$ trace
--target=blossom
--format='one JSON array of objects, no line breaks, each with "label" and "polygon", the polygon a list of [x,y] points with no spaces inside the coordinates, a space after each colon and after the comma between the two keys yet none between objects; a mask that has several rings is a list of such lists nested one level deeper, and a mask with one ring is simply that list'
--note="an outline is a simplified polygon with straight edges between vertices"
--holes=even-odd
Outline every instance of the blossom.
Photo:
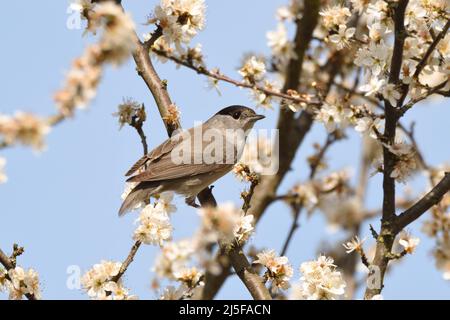
[{"label": "blossom", "polygon": [[180,270],[175,271],[174,274],[176,280],[183,283],[185,285],[189,288],[193,288],[199,285],[201,285],[201,280],[203,276],[203,273],[199,271],[196,267],[191,267],[193,268],[184,268]]},{"label": "blossom", "polygon": [[362,249],[362,244],[364,243],[365,239],[361,240],[357,237],[359,236],[356,236],[349,241],[343,244],[343,245],[346,250],[346,254],[350,253],[354,251],[360,252]]},{"label": "blossom", "polygon": [[[136,46],[135,39],[134,23],[130,16],[123,11],[121,7],[111,1],[107,1],[98,4],[92,9],[88,10],[89,23],[87,30],[92,32],[96,32],[98,28],[103,27],[103,33],[98,43],[88,46],[80,57],[73,61],[71,70],[67,74],[64,86],[54,94],[54,99],[56,104],[61,113],[65,116],[71,116],[76,108],[83,108],[95,97],[98,84],[100,80],[103,70],[103,64],[108,63],[115,65],[119,65],[124,63]],[[82,15],[87,12],[83,10]]]},{"label": "blossom", "polygon": [[107,292],[106,284],[115,276],[119,273],[122,264],[119,262],[107,261],[103,260],[98,264],[96,264],[82,276],[81,281],[82,286],[86,290],[88,295],[92,298],[96,298],[98,299],[107,297],[106,290]]},{"label": "blossom", "polygon": [[154,204],[149,204],[142,210],[138,220],[140,223],[134,232],[133,236],[133,240],[140,241],[145,244],[150,244],[162,246],[164,242],[170,240],[172,235],[172,230],[173,228],[168,217],[167,213],[161,210],[161,207],[157,208]]},{"label": "blossom", "polygon": [[7,271],[0,267],[0,292],[2,292],[6,290],[8,285],[9,285],[9,280],[7,278]]},{"label": "blossom", "polygon": [[404,251],[407,253],[411,254],[413,253],[420,242],[420,238],[413,237],[407,232],[402,232],[399,236],[398,244],[403,247]]},{"label": "blossom", "polygon": [[367,24],[370,25],[370,24],[378,22],[389,23],[389,21],[387,21],[388,13],[389,8],[386,2],[382,0],[378,0],[373,3],[369,3],[367,8],[366,13],[368,17]]},{"label": "blossom", "polygon": [[157,23],[162,28],[163,36],[168,43],[174,43],[178,51],[182,51],[181,45],[189,43],[192,38],[201,30],[204,28],[205,20],[205,5],[204,0],[161,0],[161,3],[154,9],[154,18],[150,19],[148,23]]},{"label": "blossom", "polygon": [[265,276],[266,279],[272,281],[276,288],[286,289],[290,287],[289,281],[293,274],[292,266],[288,262],[288,258],[284,256],[278,257],[274,250],[267,250],[257,254],[257,259],[252,263],[256,264],[260,264],[266,267],[267,269]]},{"label": "blossom", "polygon": [[101,264],[94,265],[93,269],[89,270],[81,279],[83,287],[84,287],[88,294],[92,299],[103,300],[136,300],[137,296],[129,294],[129,290],[125,288],[120,280],[117,282],[109,280],[115,276],[120,268],[120,263],[115,263],[103,261]]},{"label": "blossom", "polygon": [[167,114],[163,116],[163,120],[170,125],[174,125],[177,123],[178,123],[180,116],[180,112],[178,108],[175,104],[171,104],[167,109]]},{"label": "blossom", "polygon": [[162,294],[159,299],[160,300],[181,300],[185,294],[188,289],[184,284],[183,284],[177,288],[173,286],[169,286],[165,288]]},{"label": "blossom", "polygon": [[248,172],[245,171],[246,167],[250,173],[254,173],[260,175],[274,168],[278,168],[278,159],[277,155],[278,151],[277,146],[273,139],[267,138],[261,135],[258,136],[250,135],[247,139],[244,149],[237,165],[235,166],[234,171],[237,176],[244,175],[239,178],[247,179]]},{"label": "blossom", "polygon": [[354,226],[361,222],[362,217],[363,219],[361,204],[357,197],[353,196],[341,196],[334,194],[322,196],[320,203],[320,208],[323,212],[332,231],[333,231],[337,228],[351,229]]},{"label": "blossom", "polygon": [[246,242],[252,234],[254,229],[253,222],[254,224],[254,216],[252,215],[242,215],[238,221],[235,227],[233,232],[235,236],[238,243],[242,244]]},{"label": "blossom", "polygon": [[363,92],[365,92],[365,96],[371,96],[376,94],[379,93],[380,89],[385,85],[386,81],[385,79],[380,79],[376,77],[371,77],[368,83],[367,83],[363,85],[358,88]]},{"label": "blossom", "polygon": [[214,208],[210,207],[202,208],[199,211],[202,221],[202,232],[205,241],[210,242],[220,241],[228,245],[232,245],[235,240],[239,241],[239,243],[246,241],[250,236],[254,228],[252,224],[253,220],[253,215],[245,215],[242,210],[235,208],[232,203],[226,203]]},{"label": "blossom", "polygon": [[450,237],[446,236],[438,239],[436,247],[433,251],[433,255],[435,259],[436,268],[442,271],[442,275],[445,280],[450,280]]},{"label": "blossom", "polygon": [[10,293],[9,298],[13,300],[18,300],[22,299],[23,295],[29,294],[34,295],[38,300],[41,297],[39,285],[39,279],[38,274],[34,269],[29,269],[26,271],[20,267],[16,267],[9,270],[8,274],[10,281],[8,284]]},{"label": "blossom", "polygon": [[364,46],[357,51],[354,63],[359,66],[367,68],[373,76],[379,76],[387,67],[391,57],[392,51],[385,43],[384,41],[380,41],[379,43],[371,42],[368,46]]},{"label": "blossom", "polygon": [[133,20],[129,15],[123,11],[122,7],[110,1],[100,3],[96,6],[93,12],[89,15],[90,23],[88,26],[88,30],[94,32],[101,26],[103,26],[104,31],[99,43],[103,54],[102,59],[115,64],[121,64],[129,57],[130,53],[134,50],[136,45],[135,40],[135,35],[134,31],[135,27]]},{"label": "blossom", "polygon": [[376,42],[380,42],[385,36],[391,32],[391,30],[387,28],[388,27],[378,22],[371,25],[366,26],[369,30],[369,37],[372,41]]},{"label": "blossom", "polygon": [[174,242],[169,242],[165,243],[161,249],[161,253],[157,258],[154,265],[153,271],[160,277],[166,277],[170,279],[175,279],[175,272],[186,267],[189,259],[193,254],[195,252],[195,248],[192,242],[193,241],[185,240]]},{"label": "blossom", "polygon": [[117,282],[109,281],[104,286],[105,292],[111,293],[105,296],[99,297],[100,299],[115,300],[136,300],[137,296],[129,294],[129,290],[122,286],[122,284]]},{"label": "blossom", "polygon": [[[75,11],[79,11],[81,13],[92,10],[94,7],[94,5],[91,0],[77,0],[71,3],[70,4],[70,8]],[[86,16],[82,15],[83,18],[86,18],[84,17]]]},{"label": "blossom", "polygon": [[395,85],[393,84],[386,84],[383,89],[382,94],[385,99],[389,101],[389,102],[392,106],[396,106],[397,105],[397,101],[401,98],[401,93],[397,90]]},{"label": "blossom", "polygon": [[29,113],[17,112],[14,116],[10,116],[0,115],[0,135],[4,135],[4,141],[9,144],[19,143],[31,146],[36,150],[41,150],[45,147],[44,140],[45,136],[50,132],[50,127],[46,120],[39,118]]},{"label": "blossom", "polygon": [[332,132],[336,130],[338,124],[344,121],[345,115],[336,105],[331,105],[327,103],[324,103],[316,114],[315,117],[316,120],[323,123],[328,132]]},{"label": "blossom", "polygon": [[87,47],[83,55],[73,61],[71,70],[67,73],[64,86],[54,94],[54,100],[60,112],[65,116],[71,116],[76,108],[81,109],[85,108],[91,100],[95,97],[98,84],[102,74],[102,67],[100,62],[98,59],[100,56],[102,51],[100,45],[93,45]]},{"label": "blossom", "polygon": [[326,29],[330,29],[336,26],[343,25],[345,25],[351,15],[351,13],[349,9],[345,7],[338,5],[330,7],[329,7],[319,12],[319,13],[322,17],[322,21],[323,25]]},{"label": "blossom", "polygon": [[371,0],[350,0],[352,4],[352,7],[353,11],[357,12],[360,14],[367,9],[367,7]]},{"label": "blossom", "polygon": [[177,207],[172,203],[174,196],[173,192],[162,192],[157,199],[155,207],[156,210],[160,210],[164,212],[169,215],[177,210]]},{"label": "blossom", "polygon": [[0,184],[7,182],[8,179],[5,173],[4,172],[4,168],[6,164],[6,159],[2,157],[0,157]]},{"label": "blossom", "polygon": [[263,79],[264,75],[266,72],[266,68],[264,62],[254,56],[252,56],[247,60],[246,60],[244,64],[239,71],[239,74],[243,77],[246,82],[250,83],[254,83],[258,81]]},{"label": "blossom", "polygon": [[300,271],[303,275],[300,279],[300,284],[296,288],[297,292],[294,297],[298,299],[317,300],[334,300],[345,294],[346,285],[340,272],[336,270],[333,259],[322,255],[316,260],[305,262],[301,264]]},{"label": "blossom", "polygon": [[408,177],[414,172],[417,167],[416,157],[416,153],[414,147],[410,145],[403,143],[396,143],[396,144],[388,146],[387,147],[397,158],[392,171],[390,175],[391,177],[396,179],[401,182],[405,182]]},{"label": "blossom", "polygon": [[356,120],[355,130],[363,134],[369,133],[370,136],[372,133],[372,128],[379,129],[381,120],[377,116],[374,120],[372,117],[361,117]]},{"label": "blossom", "polygon": [[333,43],[336,44],[337,50],[341,50],[349,44],[349,40],[352,38],[355,33],[356,28],[349,28],[348,29],[346,25],[339,25],[338,33],[333,35],[329,36],[329,40]]},{"label": "blossom", "polygon": [[297,184],[292,187],[289,193],[295,196],[295,202],[302,205],[310,211],[319,203],[319,198],[318,191],[314,184],[310,183],[304,184]]},{"label": "blossom", "polygon": [[282,70],[286,67],[288,62],[292,59],[296,58],[297,56],[294,50],[294,43],[290,41],[287,36],[287,31],[285,25],[281,23],[279,23],[276,30],[267,32],[266,36],[268,41],[267,44],[271,48],[272,54],[277,60],[279,64],[278,68]]},{"label": "blossom", "polygon": [[112,114],[113,116],[118,117],[119,127],[122,128],[125,124],[132,125],[134,120],[138,119],[142,122],[146,120],[146,115],[145,111],[144,106],[131,99],[125,99],[123,103],[118,106],[118,111]]}]

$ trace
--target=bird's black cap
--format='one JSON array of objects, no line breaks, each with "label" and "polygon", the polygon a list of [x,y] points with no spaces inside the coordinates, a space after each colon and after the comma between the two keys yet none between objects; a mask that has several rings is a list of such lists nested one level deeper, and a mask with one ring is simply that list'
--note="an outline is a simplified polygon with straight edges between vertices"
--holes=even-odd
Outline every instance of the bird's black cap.
[{"label": "bird's black cap", "polygon": [[239,112],[246,111],[252,113],[250,114],[255,114],[254,110],[245,106],[237,105],[232,105],[223,109],[216,113],[217,114],[226,115],[230,115],[232,116],[235,112]]}]

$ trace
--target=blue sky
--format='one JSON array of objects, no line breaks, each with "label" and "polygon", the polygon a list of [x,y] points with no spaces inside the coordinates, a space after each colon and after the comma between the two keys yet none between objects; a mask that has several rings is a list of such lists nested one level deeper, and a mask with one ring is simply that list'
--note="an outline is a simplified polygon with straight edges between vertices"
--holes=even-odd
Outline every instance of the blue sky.
[{"label": "blue sky", "polygon": [[[124,184],[123,174],[141,154],[141,145],[135,131],[126,127],[119,131],[117,121],[111,115],[124,97],[132,97],[146,105],[149,116],[145,128],[150,147],[158,145],[167,136],[152,99],[131,61],[120,68],[108,68],[101,83],[97,97],[86,111],[77,112],[76,117],[54,128],[48,138],[48,150],[41,154],[35,154],[30,149],[19,147],[1,151],[0,155],[7,158],[8,183],[0,186],[1,219],[0,247],[8,252],[15,241],[27,250],[19,259],[19,265],[36,269],[40,274],[44,299],[83,299],[87,296],[80,290],[69,290],[66,286],[68,265],[78,265],[84,270],[103,259],[123,261],[132,244],[135,214],[119,219],[117,213]],[[51,96],[61,85],[72,59],[79,55],[90,38],[82,38],[82,30],[70,30],[66,28],[68,1],[9,1],[4,9],[12,14],[2,16],[0,35],[4,44],[0,61],[1,113],[11,113],[17,109],[48,115],[55,111]],[[238,77],[236,70],[243,53],[251,51],[269,54],[264,33],[276,27],[274,10],[286,1],[229,0],[208,2],[206,29],[193,41],[202,43],[208,67],[220,66],[221,71],[233,77]],[[168,80],[168,88],[173,100],[181,109],[183,127],[190,127],[195,121],[204,120],[224,106],[232,104],[254,105],[247,92],[225,84],[220,85],[222,95],[206,90],[207,80],[188,70],[180,69],[169,63],[156,66],[161,77]],[[419,298],[449,298],[450,284],[442,279],[430,254],[433,242],[420,233],[420,221],[410,229],[422,239],[416,254],[406,257],[387,277],[384,295],[386,299]],[[437,101],[431,105],[421,105],[412,110],[405,119],[406,123],[417,120],[417,139],[428,162],[434,164],[449,161],[448,144],[450,111],[443,101]],[[301,262],[316,258],[318,242],[328,237],[322,215],[316,214],[309,219],[303,216],[288,256],[296,271],[294,278],[299,279],[298,268]],[[279,250],[290,225],[290,211],[282,204],[274,204],[264,215],[250,244]],[[126,285],[142,299],[153,299],[156,295],[150,290],[151,268],[158,248],[144,245],[124,278]],[[311,144],[324,141],[325,132],[322,126],[315,124],[300,150],[294,163],[296,170],[283,182],[281,190],[285,190],[308,174],[305,156],[311,154]],[[357,165],[361,141],[356,134],[350,134],[350,138],[334,146],[328,155],[332,170]],[[173,215],[174,239],[189,237],[199,224],[195,209],[187,207],[182,199],[177,199],[178,212]],[[244,187],[230,174],[215,183],[214,194],[219,202],[232,201],[239,203],[239,193]],[[142,24],[157,1],[124,1],[126,9],[132,13],[141,33],[147,29]],[[237,277],[230,277],[217,298],[246,299],[250,297]],[[381,178],[377,176],[371,178],[367,200],[368,206],[374,208],[381,206]],[[265,111],[267,119],[257,127],[269,129],[275,127],[276,111]],[[418,177],[409,185],[417,190],[423,185],[424,180]],[[370,236],[366,225],[362,234]]]}]

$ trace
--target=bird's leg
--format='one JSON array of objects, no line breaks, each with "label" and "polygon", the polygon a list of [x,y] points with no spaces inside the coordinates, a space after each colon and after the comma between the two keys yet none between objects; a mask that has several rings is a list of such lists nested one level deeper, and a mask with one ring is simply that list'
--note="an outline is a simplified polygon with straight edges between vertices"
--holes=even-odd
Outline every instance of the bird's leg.
[{"label": "bird's leg", "polygon": [[194,196],[190,196],[192,197],[187,197],[185,200],[186,204],[195,208],[200,208],[201,206],[197,204],[196,203],[195,201],[196,197]]}]

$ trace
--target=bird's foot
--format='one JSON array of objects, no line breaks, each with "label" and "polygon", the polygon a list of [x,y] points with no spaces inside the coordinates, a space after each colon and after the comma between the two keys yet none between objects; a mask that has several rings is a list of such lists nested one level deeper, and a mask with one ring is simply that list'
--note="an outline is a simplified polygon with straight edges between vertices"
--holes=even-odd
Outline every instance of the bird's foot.
[{"label": "bird's foot", "polygon": [[189,197],[185,199],[186,204],[193,207],[199,209],[197,208],[201,208],[202,207],[195,202],[196,197],[195,196],[193,197]]}]

